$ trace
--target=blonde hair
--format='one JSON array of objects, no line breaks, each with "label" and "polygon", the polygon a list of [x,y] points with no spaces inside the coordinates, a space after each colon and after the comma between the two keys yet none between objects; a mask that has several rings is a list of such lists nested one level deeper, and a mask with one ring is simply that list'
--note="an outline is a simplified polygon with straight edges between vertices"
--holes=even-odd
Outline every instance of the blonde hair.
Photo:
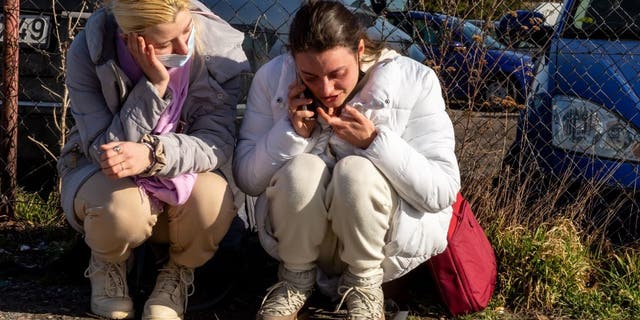
[{"label": "blonde hair", "polygon": [[120,29],[125,33],[135,32],[140,33],[144,31],[148,27],[164,23],[174,22],[178,13],[184,10],[190,9],[190,4],[189,0],[110,0],[106,5],[113,14]]}]

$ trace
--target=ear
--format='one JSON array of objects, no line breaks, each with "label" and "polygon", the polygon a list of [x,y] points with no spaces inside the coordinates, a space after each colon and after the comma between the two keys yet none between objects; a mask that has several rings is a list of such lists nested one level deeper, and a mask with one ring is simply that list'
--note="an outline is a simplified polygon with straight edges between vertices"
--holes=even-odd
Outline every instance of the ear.
[{"label": "ear", "polygon": [[361,59],[364,53],[365,47],[364,39],[360,39],[358,46],[358,55]]}]

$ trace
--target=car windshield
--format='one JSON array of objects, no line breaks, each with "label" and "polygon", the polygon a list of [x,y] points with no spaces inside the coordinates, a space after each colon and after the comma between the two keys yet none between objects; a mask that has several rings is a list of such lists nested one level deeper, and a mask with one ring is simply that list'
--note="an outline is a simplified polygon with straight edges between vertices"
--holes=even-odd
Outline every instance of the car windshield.
[{"label": "car windshield", "polygon": [[640,40],[640,5],[637,0],[577,0],[571,10],[571,15],[568,22],[565,37],[585,38],[609,40]]},{"label": "car windshield", "polygon": [[257,1],[239,0],[235,1],[223,0],[203,0],[201,1],[218,15],[233,25],[244,25],[251,26],[255,29],[281,30],[283,33],[288,27],[287,23],[290,17],[294,15],[299,6],[299,2],[294,0],[267,0]]},{"label": "car windshield", "polygon": [[483,44],[487,49],[494,50],[506,50],[505,46],[489,35],[483,32],[480,28],[473,24],[469,22],[465,21],[463,25],[462,31],[466,39],[474,39],[479,35],[483,40]]}]

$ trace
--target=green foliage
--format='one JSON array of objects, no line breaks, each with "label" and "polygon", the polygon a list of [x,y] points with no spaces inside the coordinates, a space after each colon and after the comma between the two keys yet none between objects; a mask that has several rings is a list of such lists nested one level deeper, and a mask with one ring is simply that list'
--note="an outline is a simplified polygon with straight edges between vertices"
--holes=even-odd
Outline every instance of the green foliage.
[{"label": "green foliage", "polygon": [[627,315],[636,315],[640,314],[640,251],[636,248],[623,248],[606,256],[601,259],[602,266],[599,277],[603,280],[600,283],[601,289],[607,293],[607,299],[609,303],[623,310]]},{"label": "green foliage", "polygon": [[[561,218],[548,222],[542,223],[536,228],[527,228],[516,225],[510,226],[499,232],[491,231],[490,236],[495,249],[499,267],[497,288],[489,309],[499,309],[503,307],[517,314],[535,313],[562,318],[585,319],[633,319],[640,311],[640,251],[628,249],[618,253],[586,245],[587,241],[573,221],[568,219]],[[477,313],[473,318],[492,319],[496,318],[496,312],[490,312],[479,317]]]},{"label": "green foliage", "polygon": [[60,224],[64,219],[59,206],[59,197],[57,193],[51,192],[46,199],[42,198],[38,193],[26,192],[22,190],[18,190],[16,197],[16,208],[15,219],[18,221],[28,222],[40,226],[51,226]]},{"label": "green foliage", "polygon": [[575,228],[569,220],[559,220],[556,225],[543,224],[537,229],[532,231],[518,226],[513,226],[505,230],[503,234],[495,237],[496,253],[500,263],[499,281],[501,286],[500,294],[507,303],[528,309],[534,309],[552,312],[559,306],[565,304],[563,292],[587,293],[586,283],[592,270],[588,253],[581,243]]},{"label": "green foliage", "polygon": [[[563,177],[547,180],[544,176],[532,178],[536,175],[513,176],[507,171],[500,173],[500,180],[471,179],[464,184],[468,190],[463,190],[473,207],[495,250],[499,269],[496,290],[489,306],[483,313],[478,313],[463,319],[506,319],[515,315],[515,319],[530,318],[608,319],[635,319],[640,312],[640,249],[611,247],[605,235],[606,224],[589,223],[589,209],[602,190],[600,184],[583,184],[578,188],[572,187],[570,180]],[[567,199],[569,189],[574,190]],[[604,214],[617,214],[612,210]]]}]

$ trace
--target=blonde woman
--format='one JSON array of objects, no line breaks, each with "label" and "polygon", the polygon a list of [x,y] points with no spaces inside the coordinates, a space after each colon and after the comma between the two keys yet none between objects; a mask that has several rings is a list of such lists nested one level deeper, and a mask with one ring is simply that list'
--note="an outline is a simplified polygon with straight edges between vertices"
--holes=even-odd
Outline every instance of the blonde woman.
[{"label": "blonde woman", "polygon": [[218,170],[231,159],[233,153],[235,108],[240,92],[240,73],[250,68],[241,47],[244,35],[210,12],[201,2],[184,0],[112,0],[88,19],[85,29],[74,39],[67,57],[67,79],[75,125],[71,130],[58,162],[58,170],[62,180],[62,205],[70,224],[83,234],[92,254],[85,274],[91,281],[91,311],[102,317],[120,319],[132,318],[135,310],[127,288],[125,264],[133,249],[147,240],[169,244],[169,260],[159,271],[155,287],[143,308],[142,319],[181,319],[185,312],[188,296],[193,290],[193,271],[212,257],[236,213],[232,194],[226,179]]}]

